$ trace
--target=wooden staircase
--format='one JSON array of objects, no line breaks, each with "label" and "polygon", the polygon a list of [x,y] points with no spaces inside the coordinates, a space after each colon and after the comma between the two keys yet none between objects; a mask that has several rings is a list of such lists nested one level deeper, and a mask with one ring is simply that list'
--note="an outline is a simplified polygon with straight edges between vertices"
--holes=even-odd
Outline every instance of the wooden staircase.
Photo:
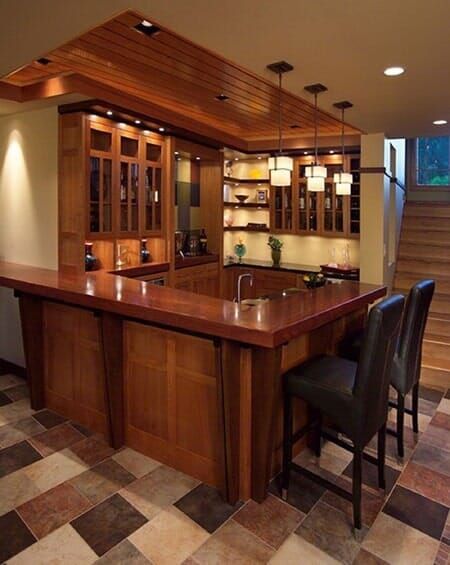
[{"label": "wooden staircase", "polygon": [[407,293],[413,284],[422,278],[433,278],[436,282],[435,294],[431,306],[424,339],[422,357],[422,371],[421,380],[423,384],[443,389],[450,387],[450,203],[409,202],[405,204],[393,291]]}]

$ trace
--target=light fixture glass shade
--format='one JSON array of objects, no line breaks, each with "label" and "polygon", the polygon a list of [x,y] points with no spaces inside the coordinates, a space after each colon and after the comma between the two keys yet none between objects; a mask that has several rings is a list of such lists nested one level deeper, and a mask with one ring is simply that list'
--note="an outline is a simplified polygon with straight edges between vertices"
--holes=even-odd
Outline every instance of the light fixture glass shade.
[{"label": "light fixture glass shade", "polygon": [[318,165],[313,165],[305,167],[305,177],[308,178],[313,177],[317,177],[325,179],[327,176],[327,171],[326,167]]},{"label": "light fixture glass shade", "polygon": [[351,195],[351,184],[347,183],[335,183],[335,192],[337,196],[342,196]]},{"label": "light fixture glass shade", "polygon": [[319,176],[311,176],[307,177],[307,190],[311,192],[324,192],[325,188],[325,177]]},{"label": "light fixture glass shade", "polygon": [[293,171],[293,159],[287,156],[279,155],[280,156],[269,157],[268,162],[268,169],[271,170],[286,169],[284,170]]},{"label": "light fixture glass shade", "polygon": [[336,184],[340,183],[351,184],[353,183],[353,176],[351,173],[339,172],[338,173],[334,173],[333,178],[333,183]]},{"label": "light fixture glass shade", "polygon": [[291,186],[291,171],[287,169],[271,169],[270,172],[270,184],[273,186],[285,187],[286,186]]}]

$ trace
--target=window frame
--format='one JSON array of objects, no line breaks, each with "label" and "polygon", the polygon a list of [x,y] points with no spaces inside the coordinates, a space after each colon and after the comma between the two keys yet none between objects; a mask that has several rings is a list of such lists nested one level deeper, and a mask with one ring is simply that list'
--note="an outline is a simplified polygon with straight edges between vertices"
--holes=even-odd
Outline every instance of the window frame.
[{"label": "window frame", "polygon": [[[417,184],[417,174],[416,176],[417,168],[416,166],[417,162],[417,142],[418,138],[408,139],[406,143],[407,172],[408,190],[420,192],[429,192],[433,191],[450,192],[450,183],[446,185],[439,185]],[[440,136],[420,136],[423,137],[442,137]]]}]

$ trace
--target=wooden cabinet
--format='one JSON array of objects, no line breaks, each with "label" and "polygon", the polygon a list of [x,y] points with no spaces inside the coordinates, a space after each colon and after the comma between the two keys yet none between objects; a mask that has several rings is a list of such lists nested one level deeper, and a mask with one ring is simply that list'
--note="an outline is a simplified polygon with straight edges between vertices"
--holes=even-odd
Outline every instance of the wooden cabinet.
[{"label": "wooden cabinet", "polygon": [[293,210],[293,192],[292,187],[271,187],[270,191],[271,211],[271,231],[275,233],[280,232],[286,233],[294,231]]},{"label": "wooden cabinet", "polygon": [[209,263],[207,264],[191,267],[186,267],[175,271],[175,283],[174,285],[176,289],[183,290],[209,296],[218,296],[219,292],[219,267],[218,263]]}]

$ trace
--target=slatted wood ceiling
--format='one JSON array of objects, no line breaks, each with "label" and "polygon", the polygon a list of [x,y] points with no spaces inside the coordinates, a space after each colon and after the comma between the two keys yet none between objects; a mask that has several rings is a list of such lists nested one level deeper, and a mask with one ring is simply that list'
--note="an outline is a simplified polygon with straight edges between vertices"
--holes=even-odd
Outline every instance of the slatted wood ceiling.
[{"label": "slatted wood ceiling", "polygon": [[[133,29],[144,17],[134,12],[126,12],[45,55],[51,62],[46,67],[35,62],[10,74],[4,81],[17,86],[28,86],[55,76],[75,73],[115,88],[126,94],[177,112],[246,141],[275,138],[277,134],[278,112],[278,90],[276,85],[220,57],[165,29],[151,38]],[[285,136],[312,135],[314,123],[314,109],[310,102],[283,90],[283,128]],[[319,125],[321,135],[335,135],[340,133],[341,123],[332,115],[320,110]],[[230,98],[222,103],[214,98],[222,93]],[[358,129],[347,125],[347,133],[361,133]],[[301,128],[292,129],[291,125],[297,125]]]}]

